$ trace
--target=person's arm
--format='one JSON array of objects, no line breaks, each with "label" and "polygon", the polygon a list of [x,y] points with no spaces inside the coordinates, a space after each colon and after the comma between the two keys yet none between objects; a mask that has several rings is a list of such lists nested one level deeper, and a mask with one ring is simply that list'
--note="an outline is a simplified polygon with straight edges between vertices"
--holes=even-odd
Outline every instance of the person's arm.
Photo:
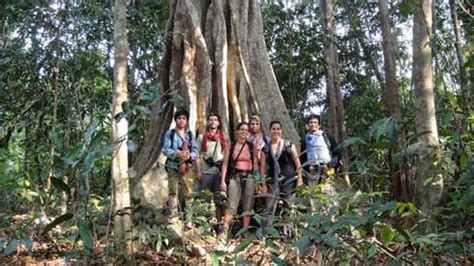
[{"label": "person's arm", "polygon": [[190,159],[194,161],[195,160],[197,159],[198,153],[198,148],[196,140],[194,136],[195,135],[191,133],[191,144],[190,155]]},{"label": "person's arm", "polygon": [[290,152],[296,168],[296,173],[298,177],[297,180],[297,186],[302,185],[303,183],[302,172],[301,163],[298,157],[297,149],[296,148],[294,144],[292,144],[290,148]]},{"label": "person's arm", "polygon": [[164,137],[163,150],[163,154],[168,158],[173,160],[176,156],[176,149],[173,148],[175,147],[171,147],[171,141],[170,134],[170,130],[169,130],[165,133]]},{"label": "person's arm", "polygon": [[201,164],[203,161],[203,157],[201,151],[202,135],[199,135],[197,139],[198,154],[195,161],[196,173],[196,179],[200,180],[198,181],[202,180]]},{"label": "person's arm", "polygon": [[223,162],[221,170],[221,176],[220,180],[221,184],[221,191],[226,192],[227,190],[226,182],[225,181],[227,173],[228,164],[229,164],[230,153],[229,149],[225,149],[224,154]]},{"label": "person's arm", "polygon": [[259,169],[259,173],[261,178],[261,187],[260,191],[263,193],[268,193],[267,187],[266,184],[266,162],[266,154],[265,152],[261,152],[260,159]]},{"label": "person's arm", "polygon": [[266,173],[265,174],[266,166],[266,154],[265,152],[261,152],[261,155],[259,165],[258,163],[259,168],[258,170],[263,184],[265,184],[266,179],[265,181]]}]

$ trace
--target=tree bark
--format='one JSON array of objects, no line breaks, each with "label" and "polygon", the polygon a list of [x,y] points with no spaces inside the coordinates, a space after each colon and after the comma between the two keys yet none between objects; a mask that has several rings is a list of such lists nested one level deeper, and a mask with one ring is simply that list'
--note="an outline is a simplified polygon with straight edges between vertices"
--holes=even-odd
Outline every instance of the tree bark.
[{"label": "tree bark", "polygon": [[154,115],[143,146],[133,167],[134,176],[141,177],[148,174],[157,175],[159,171],[157,160],[161,152],[163,135],[172,122],[172,115],[175,108],[185,108],[190,112],[189,127],[193,132],[200,133],[204,131],[206,116],[209,112],[217,112],[222,116],[222,129],[232,137],[233,128],[240,122],[248,120],[249,116],[255,114],[260,115],[264,126],[268,126],[271,120],[280,120],[285,126],[285,138],[299,144],[299,138],[285,105],[269,60],[263,34],[263,27],[260,9],[256,0],[234,1],[210,1],[172,0],[170,4],[170,15],[166,29],[167,39],[165,54],[160,75],[161,83],[161,99],[153,105]]},{"label": "tree bark", "polygon": [[132,230],[131,209],[128,170],[128,151],[127,147],[128,129],[128,122],[125,117],[117,118],[117,115],[122,112],[122,104],[128,100],[127,77],[127,63],[128,45],[126,27],[127,0],[116,0],[114,8],[114,94],[112,110],[112,140],[114,144],[114,148],[112,158],[112,171],[114,207],[114,234],[116,247],[123,254],[131,255],[133,251],[132,248]]},{"label": "tree bark", "polygon": [[[325,59],[327,67],[326,85],[327,89],[328,119],[329,132],[335,137],[338,143],[341,143],[346,137],[346,131],[344,121],[344,112],[343,105],[340,82],[339,63],[334,30],[334,20],[332,2],[331,0],[320,0],[321,12],[321,21],[323,28],[323,41],[325,48]],[[343,153],[343,158],[344,164],[340,169],[343,174],[345,185],[349,187],[350,183],[349,178],[344,169],[348,162],[347,154]]]},{"label": "tree bark", "polygon": [[[395,48],[394,41],[394,37],[391,31],[391,25],[388,10],[388,5],[387,0],[379,0],[380,18],[383,41],[383,45],[384,67],[385,77],[384,96],[387,112],[392,118],[395,124],[395,133],[396,141],[391,156],[392,161],[396,153],[398,153],[403,149],[405,136],[404,137],[403,122],[400,104],[396,74]],[[408,177],[405,170],[406,168],[404,163],[398,164],[392,162],[392,172],[393,193],[395,200],[406,202],[410,200],[410,189]]]},{"label": "tree bark", "polygon": [[414,89],[416,118],[415,122],[418,143],[413,147],[418,159],[416,175],[415,201],[418,207],[423,211],[427,213],[438,203],[441,197],[443,186],[443,180],[442,176],[437,175],[436,170],[440,157],[440,150],[439,146],[433,83],[432,54],[430,43],[431,25],[431,0],[417,0],[414,5],[413,46],[413,61],[412,76]]},{"label": "tree bark", "polygon": [[461,32],[457,10],[456,5],[454,0],[449,0],[452,21],[452,25],[455,35],[455,46],[459,67],[460,84],[462,99],[462,103],[461,105],[464,113],[467,117],[470,113],[472,103],[470,94],[470,90],[468,88],[468,75],[466,69],[464,65],[465,64],[464,59],[462,52],[462,43]]},{"label": "tree bark", "polygon": [[340,77],[338,61],[338,56],[334,31],[334,20],[332,2],[331,0],[320,0],[321,11],[321,20],[323,28],[323,37],[325,48],[325,59],[327,66],[327,76],[326,81],[328,102],[328,120],[330,133],[336,138],[337,142],[342,142],[346,137],[346,131],[344,123],[344,114],[341,90],[340,85]]}]

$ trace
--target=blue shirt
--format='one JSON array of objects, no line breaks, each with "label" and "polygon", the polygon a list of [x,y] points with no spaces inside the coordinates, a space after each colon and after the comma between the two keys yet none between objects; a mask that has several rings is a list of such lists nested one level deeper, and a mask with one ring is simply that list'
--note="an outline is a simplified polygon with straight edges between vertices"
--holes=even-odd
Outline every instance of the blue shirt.
[{"label": "blue shirt", "polygon": [[[173,160],[176,154],[177,150],[178,150],[182,147],[183,143],[183,141],[179,135],[176,129],[172,129],[176,131],[175,132],[173,138],[173,143],[171,143],[170,135],[171,129],[165,133],[164,137],[163,152],[165,156],[172,160]],[[197,144],[194,136],[187,127],[184,136],[191,144],[190,151],[189,149],[190,155],[192,160],[195,160],[197,158],[198,150]],[[190,141],[189,136],[191,136],[191,140]]]}]

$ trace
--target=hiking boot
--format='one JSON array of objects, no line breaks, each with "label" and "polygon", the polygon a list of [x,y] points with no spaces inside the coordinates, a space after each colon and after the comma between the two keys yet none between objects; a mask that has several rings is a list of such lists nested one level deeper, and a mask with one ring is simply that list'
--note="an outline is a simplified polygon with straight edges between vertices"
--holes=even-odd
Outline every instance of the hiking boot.
[{"label": "hiking boot", "polygon": [[219,231],[217,236],[218,240],[224,242],[224,243],[227,242],[228,235],[229,233],[229,228],[228,224],[223,224],[225,225],[221,228],[223,229]]}]

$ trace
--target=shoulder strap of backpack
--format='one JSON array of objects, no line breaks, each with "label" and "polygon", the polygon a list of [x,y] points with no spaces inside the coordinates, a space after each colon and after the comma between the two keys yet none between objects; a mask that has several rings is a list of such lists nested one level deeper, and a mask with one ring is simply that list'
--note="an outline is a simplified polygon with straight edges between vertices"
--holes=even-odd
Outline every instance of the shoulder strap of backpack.
[{"label": "shoulder strap of backpack", "polygon": [[170,135],[169,135],[171,143],[171,147],[173,147],[174,141],[174,136],[176,131],[174,130],[176,129],[171,129],[170,131]]},{"label": "shoulder strap of backpack", "polygon": [[323,134],[324,139],[328,149],[331,154],[332,152],[332,150],[331,143],[326,131],[324,131]]},{"label": "shoulder strap of backpack", "polygon": [[289,153],[292,145],[293,145],[291,141],[287,140],[286,139],[284,145],[285,150]]},{"label": "shoulder strap of backpack", "polygon": [[188,137],[190,142],[192,142],[193,138],[192,132],[189,130],[187,132]]}]

